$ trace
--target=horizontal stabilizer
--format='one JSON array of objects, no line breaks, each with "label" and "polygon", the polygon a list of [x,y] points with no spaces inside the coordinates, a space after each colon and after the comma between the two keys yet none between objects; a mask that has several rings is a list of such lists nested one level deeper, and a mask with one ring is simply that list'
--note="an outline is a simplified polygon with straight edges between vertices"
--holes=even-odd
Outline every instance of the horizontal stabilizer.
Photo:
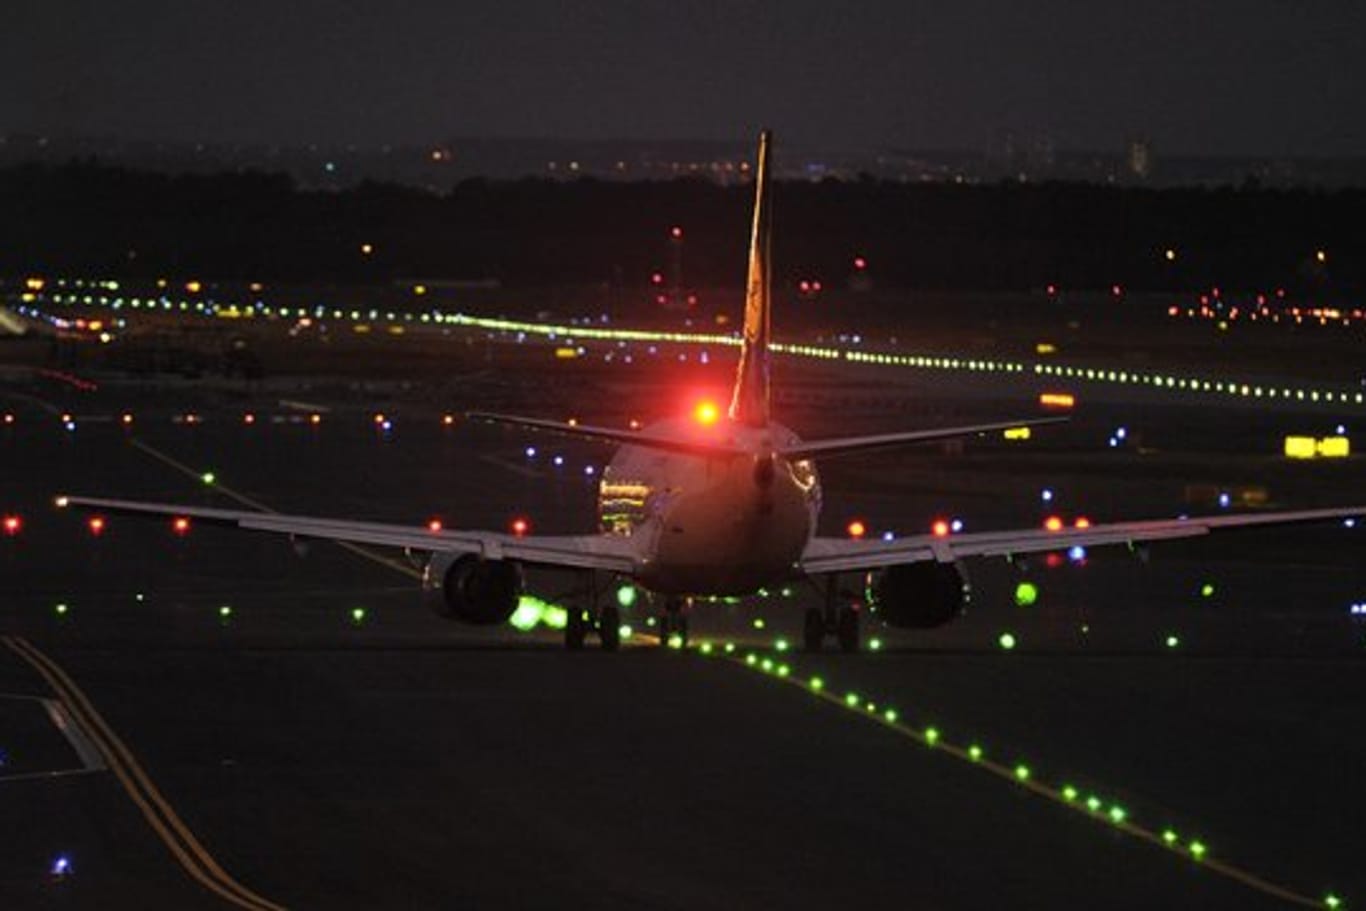
[{"label": "horizontal stabilizer", "polygon": [[717,441],[668,436],[646,432],[626,430],[502,414],[479,412],[471,412],[466,415],[467,419],[560,434],[608,443],[643,447],[700,456],[731,456],[748,454],[746,450]]},{"label": "horizontal stabilizer", "polygon": [[782,449],[781,454],[789,458],[829,457],[941,440],[1015,428],[1037,426],[1067,421],[1068,417],[1049,417],[917,431],[810,441],[803,441]]}]

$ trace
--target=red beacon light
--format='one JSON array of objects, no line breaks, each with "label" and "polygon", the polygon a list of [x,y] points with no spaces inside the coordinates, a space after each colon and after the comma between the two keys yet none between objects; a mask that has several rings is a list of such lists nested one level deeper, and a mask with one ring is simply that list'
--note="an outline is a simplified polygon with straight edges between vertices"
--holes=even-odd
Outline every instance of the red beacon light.
[{"label": "red beacon light", "polygon": [[695,406],[693,414],[695,420],[700,424],[704,426],[710,426],[716,424],[719,419],[720,415],[719,409],[715,403],[709,400],[705,400],[700,402]]},{"label": "red beacon light", "polygon": [[856,519],[849,522],[846,529],[849,537],[856,539],[860,539],[865,536],[867,529],[865,524],[862,520]]},{"label": "red beacon light", "polygon": [[89,530],[92,536],[98,536],[102,535],[106,527],[106,520],[101,516],[96,515],[89,518],[87,524]]},{"label": "red beacon light", "polygon": [[530,529],[530,524],[529,520],[523,517],[518,517],[511,522],[510,527],[513,534],[518,537],[526,536]]},{"label": "red beacon light", "polygon": [[125,412],[121,416],[121,423],[125,426],[131,426],[134,421],[134,416],[130,413]]},{"label": "red beacon light", "polygon": [[938,519],[932,525],[932,534],[937,537],[945,537],[949,535],[951,529],[948,521],[942,519]]},{"label": "red beacon light", "polygon": [[4,516],[1,524],[5,535],[11,537],[16,536],[22,531],[23,525],[23,520],[19,515],[9,514]]},{"label": "red beacon light", "polygon": [[253,413],[247,413],[243,415],[243,424],[249,426],[255,424],[256,418]]},{"label": "red beacon light", "polygon": [[1045,529],[1051,532],[1057,532],[1062,530],[1063,524],[1062,518],[1056,515],[1048,516],[1044,523]]},{"label": "red beacon light", "polygon": [[175,534],[179,536],[185,536],[190,531],[191,525],[190,518],[183,516],[176,516],[172,522],[172,529]]},{"label": "red beacon light", "polygon": [[439,518],[433,517],[426,523],[427,530],[431,533],[436,534],[441,532],[444,527],[442,520]]}]

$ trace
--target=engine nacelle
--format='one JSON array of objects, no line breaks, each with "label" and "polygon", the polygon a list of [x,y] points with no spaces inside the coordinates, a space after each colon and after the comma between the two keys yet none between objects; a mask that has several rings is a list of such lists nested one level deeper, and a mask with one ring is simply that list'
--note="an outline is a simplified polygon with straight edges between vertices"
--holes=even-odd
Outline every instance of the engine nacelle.
[{"label": "engine nacelle", "polygon": [[927,629],[943,625],[962,613],[968,600],[969,587],[957,564],[927,561],[888,567],[874,579],[870,574],[869,594],[871,608],[879,618],[892,627]]},{"label": "engine nacelle", "polygon": [[524,588],[523,571],[518,563],[501,560],[487,560],[472,554],[435,554],[429,561],[424,570],[422,590],[424,603],[439,616],[476,625],[494,625],[504,623],[517,607]]}]

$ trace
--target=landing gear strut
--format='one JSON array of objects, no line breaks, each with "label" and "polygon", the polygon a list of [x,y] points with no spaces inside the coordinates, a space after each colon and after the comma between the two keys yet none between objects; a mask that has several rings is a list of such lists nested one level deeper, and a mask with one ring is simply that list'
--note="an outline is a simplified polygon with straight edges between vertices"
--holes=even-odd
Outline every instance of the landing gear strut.
[{"label": "landing gear strut", "polygon": [[662,647],[668,647],[672,638],[677,636],[681,647],[686,647],[688,636],[688,620],[684,610],[685,603],[684,599],[676,596],[669,596],[665,602],[665,609],[658,619],[659,640]]},{"label": "landing gear strut", "polygon": [[858,652],[860,645],[860,613],[855,606],[838,606],[839,592],[836,575],[831,575],[827,578],[825,590],[825,603],[823,608],[809,607],[804,614],[803,637],[804,649],[808,652],[821,652],[825,635],[833,635],[844,653]]},{"label": "landing gear strut", "polygon": [[565,629],[565,645],[567,650],[574,651],[582,650],[589,631],[597,631],[603,651],[616,652],[620,645],[620,613],[617,607],[611,604],[598,608],[599,594],[596,574],[589,584],[589,608],[573,607],[569,609]]}]

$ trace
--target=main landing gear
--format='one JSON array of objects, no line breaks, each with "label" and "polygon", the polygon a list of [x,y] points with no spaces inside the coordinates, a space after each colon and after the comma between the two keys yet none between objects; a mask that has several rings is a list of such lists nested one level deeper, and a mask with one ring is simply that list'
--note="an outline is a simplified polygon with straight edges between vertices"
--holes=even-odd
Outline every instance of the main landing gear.
[{"label": "main landing gear", "polygon": [[620,648],[620,631],[621,621],[619,609],[613,603],[599,608],[598,587],[595,576],[589,588],[590,604],[589,608],[575,607],[569,609],[565,629],[565,647],[572,652],[582,650],[589,632],[597,632],[603,651],[614,652]]},{"label": "main landing gear", "polygon": [[859,610],[853,606],[842,606],[838,605],[839,593],[836,576],[832,575],[827,578],[825,593],[825,603],[823,608],[809,607],[804,614],[803,639],[804,649],[808,652],[821,652],[826,635],[833,635],[844,653],[854,653],[859,650],[861,637]]},{"label": "main landing gear", "polygon": [[656,619],[660,645],[668,648],[676,636],[680,647],[686,647],[688,636],[688,619],[684,611],[685,599],[675,596],[671,596],[666,599],[664,612]]}]

